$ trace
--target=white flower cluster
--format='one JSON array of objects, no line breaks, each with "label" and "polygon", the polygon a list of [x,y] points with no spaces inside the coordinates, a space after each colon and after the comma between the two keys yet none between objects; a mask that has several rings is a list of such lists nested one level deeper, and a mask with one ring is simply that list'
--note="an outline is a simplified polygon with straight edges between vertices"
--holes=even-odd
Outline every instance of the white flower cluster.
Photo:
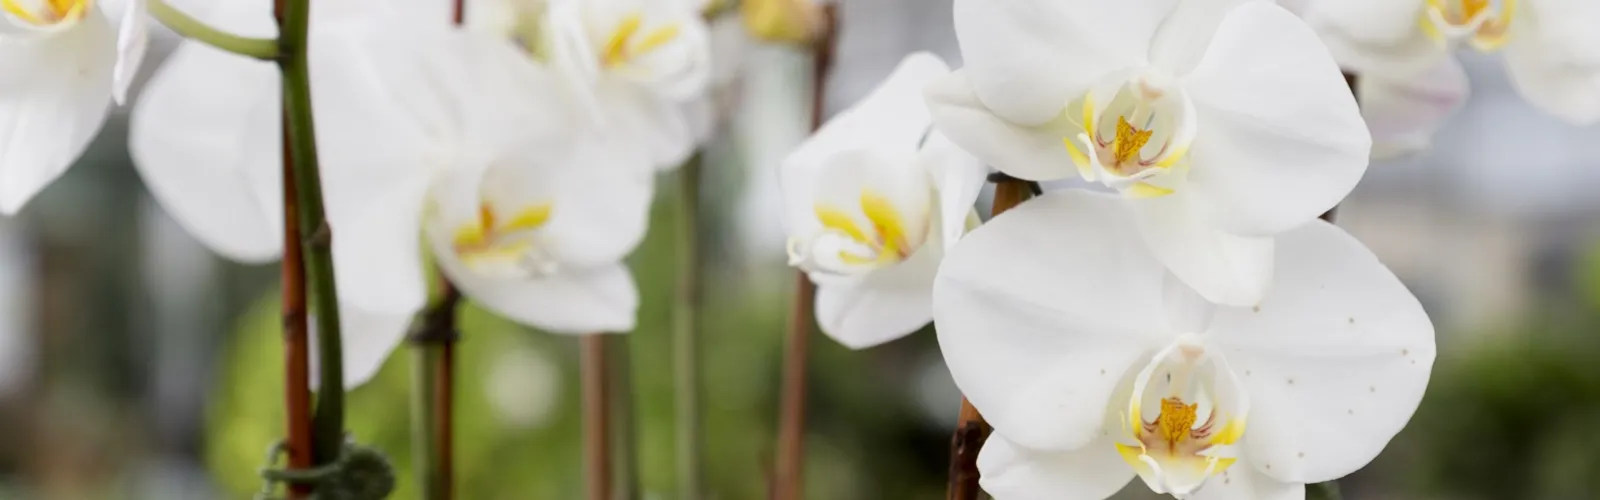
[{"label": "white flower cluster", "polygon": [[[907,335],[933,322],[946,361],[961,391],[995,428],[978,460],[983,487],[998,499],[1106,498],[1137,476],[1154,492],[1199,499],[1301,499],[1307,484],[1335,480],[1369,463],[1410,419],[1426,387],[1435,355],[1433,324],[1409,290],[1356,239],[1318,216],[1333,210],[1359,182],[1374,151],[1423,143],[1466,93],[1461,70],[1447,54],[1459,44],[1486,51],[1504,47],[1514,82],[1534,105],[1578,124],[1600,120],[1599,3],[1574,0],[1337,0],[1277,2],[1261,0],[954,0],[955,29],[965,67],[952,71],[931,54],[913,54],[867,98],[829,122],[782,164],[790,259],[818,285],[816,317],[824,332],[851,348],[869,347]],[[1090,187],[1045,192],[966,233],[986,165],[1015,180],[1079,179]]]}]

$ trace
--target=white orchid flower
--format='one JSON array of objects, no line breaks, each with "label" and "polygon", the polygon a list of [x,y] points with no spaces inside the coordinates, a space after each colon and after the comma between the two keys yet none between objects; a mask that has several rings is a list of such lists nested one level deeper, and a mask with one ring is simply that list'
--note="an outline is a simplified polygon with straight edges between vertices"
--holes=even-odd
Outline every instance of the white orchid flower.
[{"label": "white orchid flower", "polygon": [[1135,215],[1112,195],[1075,190],[1046,194],[993,219],[970,234],[946,258],[935,285],[933,304],[940,348],[960,390],[996,429],[977,458],[984,488],[998,500],[1109,497],[1137,474],[1153,491],[1181,498],[1298,500],[1304,497],[1303,485],[1343,477],[1370,462],[1408,421],[1423,395],[1436,353],[1432,325],[1417,300],[1364,246],[1335,226],[1318,220],[1279,236],[1279,270],[1273,291],[1256,307],[1212,306],[1175,281],[1133,228]]},{"label": "white orchid flower", "polygon": [[110,20],[93,0],[0,0],[0,87],[0,139],[0,213],[13,214],[75,162],[101,128],[111,103],[122,103],[145,52],[148,40],[143,0],[128,0],[119,19]]},{"label": "white orchid flower", "polygon": [[1124,193],[1140,215],[1137,223],[1154,252],[1177,276],[1213,302],[1247,306],[1259,300],[1271,276],[1273,235],[1310,221],[1344,199],[1365,171],[1371,141],[1339,70],[1311,30],[1295,16],[1268,2],[1241,0],[955,0],[955,26],[967,67],[928,88],[928,99],[938,129],[995,168],[1020,179],[1053,180],[1076,174]]},{"label": "white orchid flower", "polygon": [[[576,168],[617,150],[567,123],[554,76],[531,64],[513,44],[447,30],[448,16],[423,16],[376,2],[364,5],[317,2],[331,6],[314,13],[311,46],[312,81],[324,191],[339,287],[347,385],[358,385],[375,373],[426,299],[420,239],[443,244],[436,261],[469,298],[520,321],[564,333],[630,329],[637,298],[626,272],[616,262],[639,239],[649,195],[648,177],[621,174],[648,170]],[[279,255],[282,229],[278,74],[270,64],[239,58],[198,44],[182,47],[152,81],[133,117],[132,148],[136,164],[160,202],[193,234],[224,255],[240,261],[267,261]],[[273,27],[269,10],[235,11],[217,20],[242,32]],[[514,273],[519,256],[543,274]]]},{"label": "white orchid flower", "polygon": [[848,347],[860,349],[896,339],[919,329],[931,320],[931,293],[934,275],[947,248],[962,235],[985,175],[981,164],[937,133],[930,133],[931,119],[921,96],[922,87],[950,72],[944,62],[930,53],[917,53],[907,57],[888,78],[859,103],[830,120],[783,162],[780,175],[784,198],[791,264],[806,270],[818,287],[815,312],[822,331]]},{"label": "white orchid flower", "polygon": [[702,138],[696,135],[697,110],[706,105],[711,69],[711,44],[709,28],[702,16],[703,0],[480,0],[468,8],[468,25],[495,35],[518,39],[533,57],[557,71],[565,78],[571,97],[586,106],[589,121],[647,149],[654,168],[674,168],[688,158]]},{"label": "white orchid flower", "polygon": [[1338,61],[1376,86],[1362,89],[1362,100],[1380,99],[1413,109],[1412,114],[1399,111],[1373,118],[1374,132],[1380,141],[1388,138],[1379,131],[1398,127],[1405,130],[1397,139],[1416,146],[1419,135],[1425,138],[1465,99],[1466,77],[1452,54],[1463,45],[1481,52],[1501,52],[1515,88],[1536,108],[1577,125],[1600,122],[1600,30],[1600,4],[1591,0],[1317,0],[1308,2],[1303,16],[1315,27]]}]

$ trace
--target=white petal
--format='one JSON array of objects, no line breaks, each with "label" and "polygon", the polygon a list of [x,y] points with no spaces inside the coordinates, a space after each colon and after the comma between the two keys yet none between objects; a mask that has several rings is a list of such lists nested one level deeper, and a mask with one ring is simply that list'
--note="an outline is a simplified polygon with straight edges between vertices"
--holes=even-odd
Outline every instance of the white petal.
[{"label": "white petal", "polygon": [[1016,124],[1037,125],[1055,118],[1069,101],[1082,95],[1098,78],[1112,71],[1145,65],[1149,45],[1158,25],[1172,9],[1175,0],[1124,0],[1112,2],[1085,0],[955,0],[954,5],[955,32],[977,97],[993,112]]},{"label": "white petal", "polygon": [[1291,14],[1273,4],[1251,2],[1236,9],[1224,20],[1204,58],[1185,82],[1201,127],[1191,153],[1192,169],[1185,189],[1195,195],[1208,218],[1221,229],[1241,235],[1269,235],[1301,225],[1333,207],[1351,191],[1366,169],[1372,141],[1356,103],[1339,70],[1310,29]]},{"label": "white petal", "polygon": [[[313,90],[316,101],[317,134],[328,220],[333,232],[333,248],[342,301],[372,312],[406,314],[422,309],[427,289],[420,252],[421,220],[426,196],[434,174],[437,150],[450,147],[440,143],[460,133],[462,119],[449,112],[492,83],[481,77],[473,86],[458,80],[478,76],[462,65],[444,64],[462,58],[455,52],[425,49],[416,45],[452,47],[454,32],[394,21],[392,31],[371,29],[377,24],[352,21],[319,25],[321,46],[312,53]],[[430,68],[443,75],[428,78],[411,77]]]},{"label": "white petal", "polygon": [[957,146],[941,133],[935,131],[930,133],[920,153],[920,159],[931,174],[938,193],[940,235],[946,247],[953,246],[966,231],[967,215],[973,212],[975,203],[986,179],[987,170],[981,162]]},{"label": "white petal", "polygon": [[344,379],[344,385],[348,390],[364,384],[377,374],[396,347],[402,344],[412,319],[412,314],[378,313],[343,304],[340,309]]},{"label": "white petal", "polygon": [[1262,500],[1304,500],[1306,496],[1304,484],[1283,482],[1261,473],[1249,464],[1241,462],[1211,478],[1189,498],[1193,500],[1235,500],[1239,499]]},{"label": "white petal", "polygon": [[1204,210],[1190,195],[1180,192],[1159,198],[1130,200],[1136,214],[1140,231],[1155,256],[1176,276],[1206,299],[1215,303],[1246,306],[1257,304],[1272,281],[1273,259],[1273,238],[1267,237],[1239,236],[1218,229],[1196,214]]},{"label": "white petal", "polygon": [[1143,247],[1119,198],[1074,190],[1049,193],[1008,211],[968,234],[944,260],[934,288],[934,314],[941,350],[959,388],[998,430],[1019,444],[1042,450],[1080,449],[1100,437],[1114,389],[1132,365],[1160,346],[1166,327],[1160,304],[1164,272]]},{"label": "white petal", "polygon": [[1182,333],[1197,333],[1207,331],[1214,317],[1216,305],[1198,294],[1194,289],[1169,272],[1164,281],[1162,302],[1166,312],[1168,323],[1172,331]]},{"label": "white petal", "polygon": [[149,40],[146,12],[146,0],[128,0],[119,22],[117,41],[117,55],[114,70],[113,97],[116,103],[124,105],[127,91],[137,73],[144,58]]},{"label": "white petal", "polygon": [[493,313],[532,327],[559,334],[625,333],[635,328],[638,305],[638,290],[627,267],[619,264],[593,269],[566,269],[549,276],[523,279],[490,279],[471,273],[450,252],[441,252],[435,245],[438,261],[454,283],[471,299]]},{"label": "white petal", "polygon": [[[269,63],[247,60],[195,42],[185,42],[169,57],[144,88],[130,118],[129,145],[133,163],[156,199],[184,228],[211,249],[235,261],[262,262],[277,258],[282,249],[281,177],[277,174],[281,160],[280,135],[276,130],[279,113],[279,88],[276,69]],[[264,122],[270,130],[263,134],[253,134]]]},{"label": "white petal", "polygon": [[932,83],[926,89],[927,104],[939,131],[992,167],[1017,178],[1046,181],[1062,179],[1077,175],[1077,171],[1063,142],[1082,133],[1082,128],[1059,110],[1057,120],[1038,126],[1025,126],[1010,122],[992,112],[979,101],[969,80],[969,71],[962,68]]},{"label": "white petal", "polygon": [[110,101],[112,72],[115,58],[114,33],[104,16],[96,14],[86,16],[72,27],[52,33],[32,37],[0,38],[0,129],[0,213],[14,214],[35,195],[62,174],[78,159],[103,124]]},{"label": "white petal", "polygon": [[[1574,124],[1583,125],[1600,121],[1600,62],[1589,64],[1572,57],[1562,57],[1571,53],[1564,42],[1571,39],[1550,33],[1529,30],[1537,26],[1530,20],[1520,18],[1515,21],[1514,33],[1524,36],[1505,45],[1505,60],[1513,83],[1521,95],[1539,109]],[[1564,12],[1555,15],[1568,15]]]},{"label": "white petal", "polygon": [[332,248],[341,301],[368,311],[409,315],[421,309],[426,299],[427,287],[421,251],[421,224],[429,177],[398,177],[391,182],[375,183],[364,192],[329,193],[359,198],[370,204],[368,209],[351,211],[334,220],[330,214],[330,226],[334,235]]},{"label": "white petal", "polygon": [[1173,75],[1184,75],[1191,71],[1205,52],[1218,26],[1227,14],[1244,2],[1272,0],[1187,0],[1179,2],[1174,10],[1159,27],[1152,42],[1150,58],[1151,64],[1164,70]]},{"label": "white petal", "polygon": [[905,261],[849,280],[829,281],[825,280],[818,283],[815,314],[821,330],[840,343],[853,349],[872,347],[913,333],[932,321],[931,297],[934,278],[944,253],[941,245],[926,245]]},{"label": "white petal", "polygon": [[685,111],[678,102],[662,98],[646,89],[627,82],[603,77],[596,85],[595,100],[602,108],[603,119],[602,126],[612,133],[628,139],[627,147],[640,148],[648,154],[654,167],[661,169],[676,168],[691,155],[697,143]]},{"label": "white petal", "polygon": [[889,76],[860,101],[829,120],[785,158],[780,168],[785,202],[790,218],[788,227],[792,233],[804,224],[799,220],[811,217],[813,197],[810,190],[826,164],[836,155],[844,151],[883,148],[893,150],[914,151],[932,124],[921,90],[930,82],[950,72],[944,62],[932,54],[920,52],[906,56]]},{"label": "white petal", "polygon": [[1395,78],[1405,78],[1432,67],[1440,59],[1450,57],[1449,50],[1426,35],[1419,25],[1426,4],[1425,0],[1319,0],[1310,2],[1303,15],[1321,36],[1328,49],[1341,65],[1363,74],[1380,74]]},{"label": "white petal", "polygon": [[1516,15],[1513,38],[1519,37],[1530,40],[1550,51],[1551,60],[1563,61],[1574,66],[1593,68],[1600,65],[1600,33],[1593,29],[1596,23],[1600,23],[1600,4],[1589,0],[1524,0],[1519,3]]},{"label": "white petal", "polygon": [[1279,261],[1274,291],[1256,308],[1224,308],[1218,311],[1211,332],[1213,342],[1227,350],[1233,369],[1250,391],[1252,407],[1244,442],[1244,458],[1264,473],[1281,481],[1312,483],[1337,479],[1369,463],[1407,422],[1423,396],[1435,354],[1433,328],[1419,302],[1362,244],[1335,226],[1318,221],[1279,237]]},{"label": "white petal", "polygon": [[565,264],[586,267],[613,264],[623,259],[637,247],[646,233],[653,190],[653,177],[634,168],[606,168],[602,165],[644,164],[643,156],[626,157],[627,148],[617,147],[615,141],[598,142],[575,139],[567,156],[568,162],[550,163],[551,150],[524,152],[547,156],[540,167],[554,172],[548,179],[561,188],[556,193],[551,219],[542,230],[547,237],[544,241],[551,256]]},{"label": "white petal", "polygon": [[997,499],[1018,500],[1105,499],[1121,489],[1135,476],[1134,470],[1121,459],[1111,439],[1104,436],[1080,450],[1067,452],[1034,451],[1018,446],[997,432],[989,436],[976,462],[980,471],[980,483],[984,490]]},{"label": "white petal", "polygon": [[1467,76],[1460,63],[1453,59],[1444,58],[1431,70],[1417,77],[1396,80],[1387,78],[1383,75],[1363,75],[1358,79],[1357,88],[1363,115],[1373,135],[1373,158],[1386,158],[1425,149],[1440,126],[1461,108],[1469,94]]}]

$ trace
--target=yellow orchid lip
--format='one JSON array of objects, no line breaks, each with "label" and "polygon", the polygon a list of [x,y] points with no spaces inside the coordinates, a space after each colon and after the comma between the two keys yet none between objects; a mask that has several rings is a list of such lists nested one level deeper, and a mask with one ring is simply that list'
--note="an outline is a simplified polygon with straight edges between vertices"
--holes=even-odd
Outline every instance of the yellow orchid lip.
[{"label": "yellow orchid lip", "polygon": [[916,240],[904,214],[885,196],[871,189],[865,189],[859,194],[857,211],[820,203],[813,207],[814,215],[823,228],[819,234],[803,238],[795,238],[790,241],[791,264],[800,265],[808,263],[817,270],[839,274],[853,274],[897,264],[910,256],[922,242]]},{"label": "yellow orchid lip", "polygon": [[1496,50],[1504,45],[1509,39],[1511,25],[1517,9],[1517,0],[1501,0],[1497,3],[1493,0],[1428,0],[1427,5],[1418,20],[1420,28],[1428,37],[1446,48],[1456,41],[1464,39],[1477,50],[1485,52]]},{"label": "yellow orchid lip", "polygon": [[[1186,494],[1200,487],[1210,478],[1225,471],[1238,460],[1231,455],[1231,449],[1243,436],[1246,426],[1247,399],[1232,400],[1216,388],[1221,384],[1232,383],[1231,375],[1216,353],[1208,352],[1203,343],[1189,338],[1179,340],[1157,354],[1136,379],[1123,424],[1125,439],[1115,444],[1120,456],[1159,493]],[[1144,412],[1147,397],[1158,397],[1147,401],[1158,404],[1156,416],[1147,420]]]},{"label": "yellow orchid lip", "polygon": [[453,251],[468,265],[492,261],[515,260],[533,250],[533,242],[526,238],[522,237],[544,226],[552,215],[553,205],[548,202],[526,206],[511,213],[511,217],[503,219],[497,215],[496,208],[489,203],[480,204],[477,219],[458,226],[452,238]]},{"label": "yellow orchid lip", "polygon": [[1076,122],[1084,132],[1074,137],[1063,137],[1063,143],[1069,157],[1085,180],[1101,182],[1135,198],[1161,197],[1174,193],[1187,173],[1187,157],[1193,135],[1192,122],[1187,121],[1187,105],[1181,92],[1174,92],[1170,79],[1158,74],[1144,74],[1128,79],[1113,94],[1113,98],[1103,106],[1093,91],[1068,105],[1069,109],[1081,106],[1081,121]]},{"label": "yellow orchid lip", "polygon": [[669,23],[641,33],[644,23],[643,13],[634,12],[626,15],[620,20],[603,46],[601,53],[601,61],[604,66],[611,67],[623,64],[663,47],[679,37],[682,28],[675,23]]},{"label": "yellow orchid lip", "polygon": [[92,6],[93,0],[45,0],[41,8],[32,10],[22,5],[16,0],[0,0],[0,9],[18,19],[36,26],[50,26],[65,22],[74,22],[82,18]]}]

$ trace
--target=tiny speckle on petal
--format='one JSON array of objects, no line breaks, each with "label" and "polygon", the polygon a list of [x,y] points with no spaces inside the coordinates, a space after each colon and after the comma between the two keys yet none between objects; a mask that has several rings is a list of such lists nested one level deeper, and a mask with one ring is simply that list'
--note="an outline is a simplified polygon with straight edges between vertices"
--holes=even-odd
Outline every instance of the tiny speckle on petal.
[{"label": "tiny speckle on petal", "polygon": [[1261,309],[1259,305],[1252,307],[1252,311],[1256,313],[1259,313]]}]

